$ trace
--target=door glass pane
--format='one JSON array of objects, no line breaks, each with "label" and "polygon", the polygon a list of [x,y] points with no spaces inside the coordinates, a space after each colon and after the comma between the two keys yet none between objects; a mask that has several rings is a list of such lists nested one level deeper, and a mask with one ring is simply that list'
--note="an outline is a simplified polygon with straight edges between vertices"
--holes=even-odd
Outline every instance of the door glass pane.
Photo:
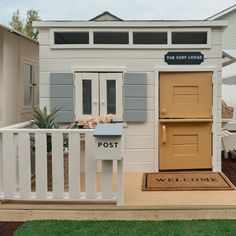
[{"label": "door glass pane", "polygon": [[35,66],[35,71],[34,84],[38,85],[39,83],[39,67],[37,66]]},{"label": "door glass pane", "polygon": [[34,94],[34,108],[37,108],[39,105],[39,67],[37,66],[35,66],[35,70],[34,85],[33,87],[34,91],[33,90]]},{"label": "door glass pane", "polygon": [[24,86],[24,105],[27,106],[31,105],[32,95],[32,87]]},{"label": "door glass pane", "polygon": [[32,73],[32,65],[28,64],[24,64],[23,73],[24,89],[23,87],[24,100],[24,104],[22,105],[26,106],[30,106],[32,103],[32,88],[31,86],[33,81],[32,78],[33,80]]},{"label": "door glass pane", "polygon": [[24,64],[24,66],[23,70],[24,70],[23,74],[24,78],[23,77],[24,83],[25,86],[30,86],[32,83],[32,65],[28,64]]},{"label": "door glass pane", "polygon": [[107,114],[116,114],[116,81],[114,80],[107,80]]},{"label": "door glass pane", "polygon": [[34,108],[37,108],[39,105],[39,88],[40,87],[36,86],[34,88]]},{"label": "door glass pane", "polygon": [[92,81],[90,80],[83,80],[82,83],[82,94],[83,100],[82,104],[83,108],[83,114],[87,115],[92,114]]}]

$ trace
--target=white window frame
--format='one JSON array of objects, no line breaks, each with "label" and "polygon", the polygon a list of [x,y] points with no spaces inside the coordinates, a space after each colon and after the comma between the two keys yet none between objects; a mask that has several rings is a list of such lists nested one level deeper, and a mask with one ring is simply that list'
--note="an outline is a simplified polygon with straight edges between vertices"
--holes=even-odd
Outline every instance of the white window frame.
[{"label": "white window frame", "polygon": [[[170,38],[169,44],[170,44],[172,48],[197,48],[195,49],[202,48],[210,48],[211,46],[211,29],[209,28],[196,28],[198,29],[193,28],[189,29],[179,28],[178,29],[174,29],[170,31],[169,40]],[[172,44],[172,32],[181,32],[185,33],[192,32],[206,32],[207,34],[207,44]]]},{"label": "white window frame", "polygon": [[[39,80],[37,85],[35,82],[36,78],[36,66],[38,69],[38,74],[39,72],[39,65],[34,61],[24,58],[22,59],[21,74],[21,110],[32,110],[33,108],[37,108],[39,107],[39,103],[37,106],[35,103],[35,86],[39,87]],[[31,102],[29,105],[25,105],[24,100],[25,91],[24,86],[25,88],[24,73],[24,65],[26,64],[32,66],[32,78],[30,86],[32,89],[31,98]],[[39,73],[38,75],[38,80],[39,78]]]},{"label": "white window frame", "polygon": [[121,121],[123,120],[122,103],[122,74],[120,73],[100,73],[100,115],[104,115],[107,114],[107,94],[106,85],[108,80],[115,80],[116,82],[116,113],[114,116],[113,114],[114,120]]},{"label": "white window frame", "polygon": [[[175,29],[171,28],[132,28],[134,29],[126,28],[89,28],[50,28],[49,32],[50,36],[50,48],[53,49],[98,49],[96,48],[103,49],[203,49],[210,48],[212,44],[211,36],[212,32],[211,27],[195,27],[197,28],[184,27]],[[128,32],[129,36],[129,44],[93,44],[93,32]],[[172,44],[171,36],[172,36],[171,32],[207,32],[207,44]],[[89,44],[54,44],[54,32],[89,32]],[[167,44],[147,44],[143,45],[133,44],[133,32],[167,32]]]},{"label": "white window frame", "polygon": [[[22,100],[23,98],[22,104],[23,102],[23,108],[28,109],[26,108],[31,108],[33,105],[33,85],[32,87],[33,79],[33,73],[34,75],[33,69],[33,65],[27,62],[24,62],[23,65],[23,86],[22,84],[23,88],[23,91],[22,96],[23,94]],[[25,104],[25,95],[26,91],[25,88],[27,85],[27,89],[31,89],[28,91],[31,93],[26,95],[29,96],[30,96],[30,104]],[[29,66],[30,72],[29,70],[30,74],[29,76],[28,74],[26,75],[25,72],[25,66]],[[30,81],[29,84],[26,85],[25,80],[26,76],[29,77]]]},{"label": "white window frame", "polygon": [[[99,94],[99,84],[98,73],[76,73],[75,76],[75,114],[76,120],[80,118],[82,118],[95,117],[99,115],[99,106],[98,102]],[[92,114],[83,114],[83,103],[82,105],[83,97],[82,86],[83,80],[91,80],[91,85],[92,92],[91,90],[92,100],[92,105],[91,103],[92,109]]]},{"label": "white window frame", "polygon": [[[100,115],[107,115],[107,107],[106,80],[116,80],[116,114],[112,115],[114,121],[123,121],[123,106],[122,95],[123,73],[117,72],[111,73],[99,72],[89,73],[83,72],[75,73],[75,115],[76,119],[83,118],[96,117]],[[83,98],[82,89],[82,80],[92,80],[92,114],[83,114],[83,106],[82,102]]]},{"label": "white window frame", "polygon": [[[33,90],[33,107],[35,108],[39,108],[40,93],[39,88],[39,74],[40,70],[39,69],[39,65],[34,65],[34,78],[33,85],[34,83]],[[36,89],[38,89],[38,98],[36,97],[37,93],[36,95]],[[37,76],[36,78],[37,73],[38,75],[38,81],[36,81]],[[38,104],[36,104],[36,100],[38,100]],[[36,71],[36,67],[37,69],[39,71]]]}]

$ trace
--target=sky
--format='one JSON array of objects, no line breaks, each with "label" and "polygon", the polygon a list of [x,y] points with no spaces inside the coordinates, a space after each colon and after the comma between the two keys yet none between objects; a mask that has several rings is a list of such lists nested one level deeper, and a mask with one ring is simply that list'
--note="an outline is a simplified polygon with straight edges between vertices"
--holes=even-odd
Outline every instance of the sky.
[{"label": "sky", "polygon": [[38,11],[42,20],[88,20],[101,13],[107,11],[125,20],[202,20],[231,6],[236,4],[236,0],[0,0],[0,24],[8,25],[11,20],[12,13],[18,9],[20,10],[20,14],[23,20],[26,14],[26,11],[30,9],[34,9]]}]

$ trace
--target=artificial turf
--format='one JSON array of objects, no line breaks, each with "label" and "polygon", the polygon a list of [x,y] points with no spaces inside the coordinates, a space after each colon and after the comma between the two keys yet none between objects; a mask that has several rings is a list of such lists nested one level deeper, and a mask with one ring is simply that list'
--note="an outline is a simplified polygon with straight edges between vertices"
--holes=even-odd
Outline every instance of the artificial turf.
[{"label": "artificial turf", "polygon": [[94,236],[113,236],[124,235],[126,236],[147,235],[182,236],[227,236],[236,235],[236,220],[202,220],[180,221],[69,221],[47,220],[42,221],[29,221],[23,224],[14,234],[14,236],[75,236],[80,235],[85,236],[89,235]]}]

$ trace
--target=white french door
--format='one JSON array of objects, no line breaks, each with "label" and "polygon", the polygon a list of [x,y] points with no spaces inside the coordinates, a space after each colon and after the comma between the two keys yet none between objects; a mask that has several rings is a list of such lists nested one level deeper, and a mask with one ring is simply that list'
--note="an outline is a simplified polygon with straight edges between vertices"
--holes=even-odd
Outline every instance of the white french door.
[{"label": "white french door", "polygon": [[75,78],[75,111],[76,119],[88,117],[95,117],[101,115],[112,114],[115,121],[122,121],[123,112],[122,105],[122,73],[76,73]]}]

